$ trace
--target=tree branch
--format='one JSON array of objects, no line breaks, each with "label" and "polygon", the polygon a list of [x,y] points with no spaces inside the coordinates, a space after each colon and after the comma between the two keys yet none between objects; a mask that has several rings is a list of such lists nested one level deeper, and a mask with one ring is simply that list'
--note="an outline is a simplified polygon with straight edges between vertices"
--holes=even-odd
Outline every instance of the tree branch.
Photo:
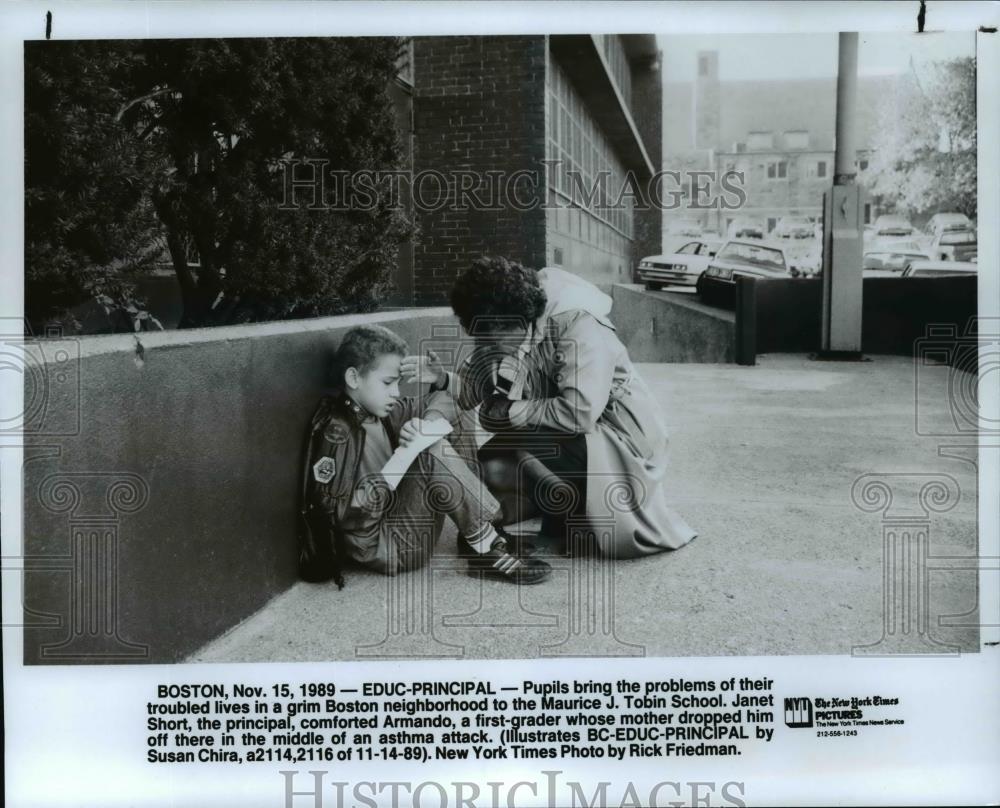
[{"label": "tree branch", "polygon": [[163,94],[176,92],[175,88],[170,87],[166,87],[160,89],[136,98],[128,102],[120,108],[115,117],[115,121],[119,122],[127,111],[139,104]]}]

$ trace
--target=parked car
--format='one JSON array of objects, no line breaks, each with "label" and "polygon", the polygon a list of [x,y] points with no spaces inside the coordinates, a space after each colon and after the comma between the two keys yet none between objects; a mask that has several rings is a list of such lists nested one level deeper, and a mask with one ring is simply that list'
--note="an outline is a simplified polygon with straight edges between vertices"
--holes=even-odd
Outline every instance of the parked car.
[{"label": "parked car", "polygon": [[779,220],[772,234],[772,238],[786,240],[792,240],[811,239],[815,238],[815,226],[807,217],[795,216],[785,216]]},{"label": "parked car", "polygon": [[952,261],[967,261],[978,252],[976,226],[962,213],[938,213],[931,217],[925,228],[926,251],[933,259]]},{"label": "parked car", "polygon": [[767,234],[767,230],[766,225],[763,220],[749,217],[738,217],[730,223],[726,235],[728,239],[759,239],[763,240]]},{"label": "parked car", "polygon": [[972,222],[966,215],[955,212],[935,213],[928,221],[924,229],[927,234],[933,236],[945,230],[975,230],[974,226]]},{"label": "parked car", "polygon": [[704,242],[707,245],[710,256],[714,256],[717,252],[724,244],[726,240],[716,232],[711,230],[705,230],[702,235],[700,240]]},{"label": "parked car", "polygon": [[731,240],[721,248],[698,280],[696,287],[700,297],[711,297],[717,293],[731,294],[738,276],[744,276],[764,279],[769,278],[786,278],[791,277],[784,253],[781,247],[750,240]]},{"label": "parked car", "polygon": [[890,276],[900,276],[909,263],[914,261],[929,260],[931,256],[916,248],[915,244],[910,248],[900,248],[893,245],[887,245],[875,250],[866,250],[863,255],[862,264],[863,276],[867,277]]},{"label": "parked car", "polygon": [[650,256],[641,259],[638,268],[638,279],[648,290],[659,290],[665,285],[685,286],[693,287],[715,253],[713,245],[706,241],[689,241],[674,253]]},{"label": "parked car", "polygon": [[945,230],[939,233],[931,240],[927,250],[933,258],[944,261],[967,261],[977,254],[978,248],[977,235],[973,230]]},{"label": "parked car", "polygon": [[939,277],[962,276],[977,276],[978,268],[976,263],[956,261],[918,260],[909,263],[903,271],[902,277]]},{"label": "parked car", "polygon": [[904,252],[925,253],[927,252],[923,243],[918,239],[895,238],[885,237],[886,238],[877,239],[865,246],[865,252]]},{"label": "parked car", "polygon": [[702,225],[696,219],[688,218],[672,219],[668,223],[664,235],[662,248],[665,254],[672,254],[678,251],[680,247],[693,239],[699,239],[704,240]]},{"label": "parked car", "polygon": [[915,233],[915,229],[909,219],[903,216],[897,215],[884,215],[878,217],[872,230],[871,237],[874,239],[897,238],[912,238]]},{"label": "parked car", "polygon": [[818,243],[813,242],[806,250],[786,250],[785,255],[791,275],[809,277],[819,275],[822,268],[822,252]]}]

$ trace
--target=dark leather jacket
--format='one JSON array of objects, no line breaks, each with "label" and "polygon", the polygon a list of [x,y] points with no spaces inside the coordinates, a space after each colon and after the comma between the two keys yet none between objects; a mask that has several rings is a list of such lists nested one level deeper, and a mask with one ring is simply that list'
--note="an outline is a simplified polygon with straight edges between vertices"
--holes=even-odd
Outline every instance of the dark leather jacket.
[{"label": "dark leather jacket", "polygon": [[[369,477],[359,482],[359,469],[365,446],[365,432],[362,424],[369,414],[344,394],[322,397],[313,415],[306,433],[301,461],[298,525],[299,574],[302,579],[311,582],[337,581],[338,587],[343,587],[344,542],[342,524],[349,507],[359,507],[376,518],[389,502],[388,485],[385,481]],[[401,427],[413,417],[426,417],[433,413],[454,423],[457,417],[455,405],[449,393],[432,392],[426,399],[407,397],[399,399],[383,422],[393,449],[398,447]]]}]

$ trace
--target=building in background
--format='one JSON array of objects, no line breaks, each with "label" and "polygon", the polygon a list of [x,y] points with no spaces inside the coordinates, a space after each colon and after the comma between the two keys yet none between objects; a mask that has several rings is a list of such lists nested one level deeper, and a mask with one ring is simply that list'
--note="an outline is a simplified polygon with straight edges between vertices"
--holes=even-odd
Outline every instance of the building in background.
[{"label": "building in background", "polygon": [[[665,224],[678,217],[697,219],[704,227],[724,233],[735,217],[752,217],[765,223],[770,232],[783,216],[821,217],[823,192],[833,184],[836,78],[720,81],[718,51],[699,51],[695,82],[667,82],[664,87],[664,141],[666,169],[709,169],[744,173],[747,204],[739,210],[692,209],[690,188],[685,195],[683,210],[664,212]],[[865,169],[881,106],[910,78],[906,76],[860,76],[857,84],[858,169]],[[866,202],[864,223],[870,223],[879,213],[876,199]]]},{"label": "building in background", "polygon": [[401,76],[398,98],[400,121],[412,145],[416,231],[411,252],[402,251],[395,305],[438,305],[446,302],[455,277],[481,254],[500,254],[532,266],[558,265],[603,286],[630,280],[637,256],[660,252],[661,211],[634,202],[662,163],[662,90],[659,53],[654,35],[422,36],[413,40],[412,62]]}]

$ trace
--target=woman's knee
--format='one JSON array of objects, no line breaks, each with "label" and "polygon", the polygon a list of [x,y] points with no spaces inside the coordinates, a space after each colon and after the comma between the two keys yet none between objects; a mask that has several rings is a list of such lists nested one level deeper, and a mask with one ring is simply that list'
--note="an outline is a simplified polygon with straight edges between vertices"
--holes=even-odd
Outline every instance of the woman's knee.
[{"label": "woman's knee", "polygon": [[516,477],[516,465],[513,460],[499,457],[491,457],[481,462],[483,481],[490,490],[503,491],[511,491],[517,488]]}]

